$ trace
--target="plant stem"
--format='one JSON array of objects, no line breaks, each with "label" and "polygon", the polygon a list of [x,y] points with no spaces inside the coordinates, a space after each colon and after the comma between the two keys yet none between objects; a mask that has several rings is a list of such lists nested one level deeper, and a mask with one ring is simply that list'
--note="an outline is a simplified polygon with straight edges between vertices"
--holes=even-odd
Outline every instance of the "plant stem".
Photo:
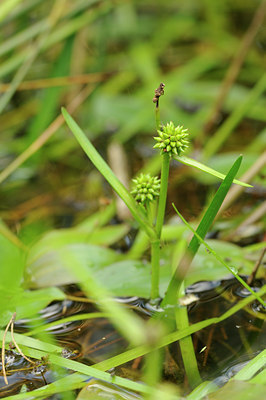
[{"label": "plant stem", "polygon": [[159,265],[160,259],[160,239],[158,238],[157,240],[153,240],[151,243],[151,262],[152,266],[151,285],[151,300],[157,301],[156,300],[160,298],[159,297],[159,289],[160,269],[160,263]]},{"label": "plant stem", "polygon": [[164,153],[162,157],[161,177],[161,181],[160,192],[158,209],[156,225],[156,233],[159,239],[160,239],[161,235],[161,232],[164,220],[167,194],[168,180],[169,172],[170,158],[168,153]]},{"label": "plant stem", "polygon": [[168,181],[170,158],[167,152],[163,156],[161,172],[161,183],[159,201],[157,216],[155,231],[156,230],[157,239],[151,240],[151,261],[152,267],[151,290],[151,299],[154,300],[158,299],[159,295],[160,266],[160,241],[162,228],[164,220],[166,202],[167,194]]},{"label": "plant stem", "polygon": [[[162,372],[163,358],[163,354],[162,349],[154,349],[156,350],[152,350],[146,355],[145,360],[143,379],[145,383],[149,386],[154,388],[154,391],[156,387],[160,382]],[[148,393],[144,396],[145,400],[152,400],[154,397],[154,393]]]},{"label": "plant stem", "polygon": [[[179,343],[181,351],[183,361],[186,373],[190,387],[193,388],[197,386],[197,385],[201,383],[201,378],[199,372],[196,358],[193,345],[192,339],[190,335],[180,339]],[[185,329],[189,327],[189,321],[186,307],[177,307],[175,311],[175,315],[176,325],[177,329],[180,330]],[[184,281],[180,288],[178,298],[185,294]]]}]

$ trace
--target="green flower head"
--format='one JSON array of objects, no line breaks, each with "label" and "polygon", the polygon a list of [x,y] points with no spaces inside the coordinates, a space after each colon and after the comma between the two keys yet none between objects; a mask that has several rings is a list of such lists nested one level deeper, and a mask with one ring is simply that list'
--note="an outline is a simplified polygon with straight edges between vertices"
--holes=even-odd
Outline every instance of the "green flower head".
[{"label": "green flower head", "polygon": [[161,154],[167,152],[171,158],[174,155],[179,155],[183,152],[188,148],[188,143],[189,143],[187,139],[189,134],[188,135],[187,129],[184,129],[183,126],[179,126],[175,127],[172,121],[166,125],[161,128],[163,129],[157,131],[159,136],[153,138],[158,142],[153,147],[161,149]]},{"label": "green flower head", "polygon": [[160,183],[160,179],[157,177],[153,177],[149,175],[151,174],[143,174],[143,173],[135,179],[132,179],[134,186],[131,192],[135,199],[140,202],[143,203],[149,202],[155,200],[155,198],[159,196]]}]

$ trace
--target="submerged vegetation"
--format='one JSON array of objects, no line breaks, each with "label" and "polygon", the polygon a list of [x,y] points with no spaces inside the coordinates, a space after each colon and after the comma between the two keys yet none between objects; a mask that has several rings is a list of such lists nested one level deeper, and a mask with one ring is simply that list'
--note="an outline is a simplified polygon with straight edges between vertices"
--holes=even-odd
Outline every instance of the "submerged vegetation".
[{"label": "submerged vegetation", "polygon": [[[1,157],[0,288],[1,360],[0,397],[22,398],[105,399],[196,400],[204,398],[217,399],[227,396],[244,399],[263,396],[265,381],[265,344],[263,340],[265,312],[265,276],[262,265],[266,250],[263,241],[264,191],[263,182],[265,155],[261,150],[265,144],[265,96],[266,80],[263,62],[265,39],[262,24],[266,9],[265,2],[230,3],[223,1],[154,3],[150,1],[76,1],[4,0],[0,6],[0,21],[2,32],[0,76],[4,80],[0,102]],[[77,142],[88,157],[83,157]]]}]

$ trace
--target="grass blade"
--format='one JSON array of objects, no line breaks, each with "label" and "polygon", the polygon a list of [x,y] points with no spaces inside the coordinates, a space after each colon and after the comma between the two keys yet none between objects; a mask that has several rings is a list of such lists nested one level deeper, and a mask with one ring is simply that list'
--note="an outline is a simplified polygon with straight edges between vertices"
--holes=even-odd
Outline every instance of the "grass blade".
[{"label": "grass blade", "polygon": [[[225,175],[205,165],[198,161],[185,156],[176,156],[178,155],[174,156],[174,159],[180,162],[185,165],[193,167],[201,171],[209,174],[223,180],[225,179]],[[234,183],[244,187],[251,187],[253,186],[243,182],[242,182],[234,178],[233,183]]]},{"label": "grass blade", "polygon": [[91,161],[104,177],[116,192],[119,196],[125,203],[131,212],[133,216],[150,237],[156,238],[155,232],[145,215],[141,213],[141,209],[137,207],[137,205],[135,201],[129,192],[121,182],[120,182],[111,169],[103,159],[83,132],[77,124],[64,108],[62,108],[62,113],[70,129],[85,152]]},{"label": "grass blade", "polygon": [[[239,156],[231,168],[226,177],[220,186],[213,199],[207,210],[204,215],[196,231],[198,235],[202,238],[204,238],[211,226],[219,210],[226,195],[230,188],[234,178],[239,170],[242,160],[242,156]],[[190,254],[195,255],[200,245],[198,238],[194,235],[188,247]]]},{"label": "grass blade", "polygon": [[[189,257],[189,260],[185,262],[187,269],[197,251],[200,245],[198,237],[204,238],[209,229],[213,222],[226,195],[229,190],[232,183],[239,169],[242,160],[242,156],[239,156],[231,168],[224,180],[220,186],[207,210],[204,215],[196,231],[197,235],[194,234],[192,239],[189,244],[187,253]],[[171,280],[167,290],[166,295],[161,306],[165,306],[167,304],[176,304],[177,294],[181,283],[179,271],[178,266]]]}]

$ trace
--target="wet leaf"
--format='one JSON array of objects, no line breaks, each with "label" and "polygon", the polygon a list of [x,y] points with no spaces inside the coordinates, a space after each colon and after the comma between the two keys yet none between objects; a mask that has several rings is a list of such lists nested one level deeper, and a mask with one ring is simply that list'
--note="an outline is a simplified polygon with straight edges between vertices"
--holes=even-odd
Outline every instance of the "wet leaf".
[{"label": "wet leaf", "polygon": [[95,274],[95,278],[97,279],[116,296],[135,296],[144,297],[148,298],[150,294],[150,279],[151,269],[150,265],[144,265],[143,262],[131,260],[124,261],[118,262],[100,269]]},{"label": "wet leaf", "polygon": [[[198,251],[198,252],[193,261],[191,267],[185,280],[187,286],[188,286],[198,281],[207,280],[217,280],[222,279],[228,276],[228,272],[223,265],[219,263],[215,257],[205,248],[201,246]],[[213,250],[219,254],[227,263],[229,265],[241,274],[248,275],[252,269],[252,264],[245,258],[241,247],[230,243],[217,240],[207,240],[207,242]]]},{"label": "wet leaf", "polygon": [[90,237],[88,233],[76,230],[59,230],[47,234],[30,249],[26,264],[26,282],[27,286],[32,288],[63,285],[77,282],[77,277],[70,270],[63,260],[60,254],[65,251],[67,251],[74,255],[86,268],[98,269],[106,265],[117,261],[120,256],[112,250],[97,246],[89,243]]},{"label": "wet leaf", "polygon": [[50,288],[32,291],[25,291],[21,288],[17,287],[16,291],[12,291],[1,289],[2,297],[0,307],[0,327],[6,326],[9,321],[13,313],[17,312],[16,319],[26,318],[30,317],[34,315],[43,308],[47,306],[51,302],[55,300],[62,300],[66,297],[63,292],[57,288],[52,287]]}]

